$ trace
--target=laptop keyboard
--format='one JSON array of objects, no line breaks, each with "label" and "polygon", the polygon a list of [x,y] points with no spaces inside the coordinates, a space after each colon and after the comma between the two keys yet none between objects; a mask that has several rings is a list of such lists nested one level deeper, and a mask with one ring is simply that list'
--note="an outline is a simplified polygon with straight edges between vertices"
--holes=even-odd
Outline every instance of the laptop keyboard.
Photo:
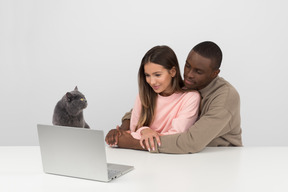
[{"label": "laptop keyboard", "polygon": [[116,176],[120,175],[121,171],[117,170],[110,170],[109,168],[108,173],[108,178],[114,178]]}]

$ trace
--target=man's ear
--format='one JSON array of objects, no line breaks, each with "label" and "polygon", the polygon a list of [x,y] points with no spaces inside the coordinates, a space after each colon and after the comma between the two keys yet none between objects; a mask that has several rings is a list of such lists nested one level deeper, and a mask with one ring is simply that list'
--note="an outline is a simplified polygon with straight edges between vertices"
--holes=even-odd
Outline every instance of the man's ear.
[{"label": "man's ear", "polygon": [[213,78],[218,77],[216,76],[220,73],[220,69],[218,69],[214,71],[212,75],[213,75]]}]

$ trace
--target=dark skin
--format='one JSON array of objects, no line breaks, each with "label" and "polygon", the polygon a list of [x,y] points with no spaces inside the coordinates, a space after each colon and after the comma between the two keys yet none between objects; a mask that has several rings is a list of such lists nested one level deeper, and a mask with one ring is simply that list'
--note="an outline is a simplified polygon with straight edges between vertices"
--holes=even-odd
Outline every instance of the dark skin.
[{"label": "dark skin", "polygon": [[200,90],[206,87],[211,81],[217,77],[220,71],[219,69],[215,69],[215,67],[211,60],[200,55],[192,50],[187,57],[184,69],[184,82],[185,86],[187,89],[196,90]]},{"label": "dark skin", "polygon": [[125,120],[121,123],[123,124],[119,127],[118,125],[116,129],[114,129],[110,130],[106,136],[105,140],[107,144],[108,144],[111,146],[117,145],[119,148],[123,148],[141,150],[147,150],[141,146],[139,140],[134,139],[130,133],[130,120]]},{"label": "dark skin", "polygon": [[121,132],[124,131],[129,131],[130,127],[130,120],[125,120],[121,123],[123,124],[119,127],[118,125],[115,129],[110,130],[106,136],[105,140],[107,144],[111,146],[119,144],[118,143],[118,139],[120,130]]},{"label": "dark skin", "polygon": [[[196,90],[200,90],[206,87],[211,81],[217,77],[220,71],[219,69],[216,69],[211,59],[204,57],[197,53],[192,50],[187,57],[184,69],[184,83],[186,89]],[[106,143],[110,145],[110,146],[114,145],[118,145],[118,147],[123,148],[142,150],[155,150],[154,137],[160,147],[161,144],[160,135],[155,131],[151,129],[144,129],[141,133],[144,131],[150,134],[143,134],[141,138],[140,142],[132,137],[129,130],[130,128],[130,120],[125,120],[120,127],[110,130],[106,137]]]}]

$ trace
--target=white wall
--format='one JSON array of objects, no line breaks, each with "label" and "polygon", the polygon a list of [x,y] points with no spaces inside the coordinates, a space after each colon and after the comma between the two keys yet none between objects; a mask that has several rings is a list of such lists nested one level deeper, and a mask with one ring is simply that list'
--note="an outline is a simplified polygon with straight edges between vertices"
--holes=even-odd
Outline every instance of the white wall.
[{"label": "white wall", "polygon": [[0,141],[0,145],[38,145],[36,123],[51,124],[54,106],[61,97],[76,86],[86,95],[89,104],[84,113],[86,120],[93,129],[102,129],[106,132],[120,123],[121,116],[131,108],[137,93],[137,75],[138,67],[143,56],[147,50],[156,45],[168,45],[176,51],[182,70],[187,55],[191,48],[198,43],[205,40],[211,40],[215,42],[222,48],[224,56],[220,75],[232,83],[238,90],[241,96],[243,139],[244,145],[248,146],[261,145],[288,145],[287,133],[288,135],[287,119],[288,95],[286,89],[288,80],[287,69],[288,19],[287,4],[284,0],[264,1],[236,1],[215,0],[197,1],[147,0],[143,1],[125,0],[98,1],[52,0],[47,1],[31,0],[0,0]]}]

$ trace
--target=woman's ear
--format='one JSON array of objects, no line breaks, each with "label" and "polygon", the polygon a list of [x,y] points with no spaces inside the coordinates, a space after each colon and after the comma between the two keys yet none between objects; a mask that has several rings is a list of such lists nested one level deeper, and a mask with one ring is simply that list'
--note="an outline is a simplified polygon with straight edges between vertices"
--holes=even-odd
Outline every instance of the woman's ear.
[{"label": "woman's ear", "polygon": [[175,67],[171,67],[173,68],[169,70],[170,74],[172,78],[175,77],[176,73],[176,68]]}]

